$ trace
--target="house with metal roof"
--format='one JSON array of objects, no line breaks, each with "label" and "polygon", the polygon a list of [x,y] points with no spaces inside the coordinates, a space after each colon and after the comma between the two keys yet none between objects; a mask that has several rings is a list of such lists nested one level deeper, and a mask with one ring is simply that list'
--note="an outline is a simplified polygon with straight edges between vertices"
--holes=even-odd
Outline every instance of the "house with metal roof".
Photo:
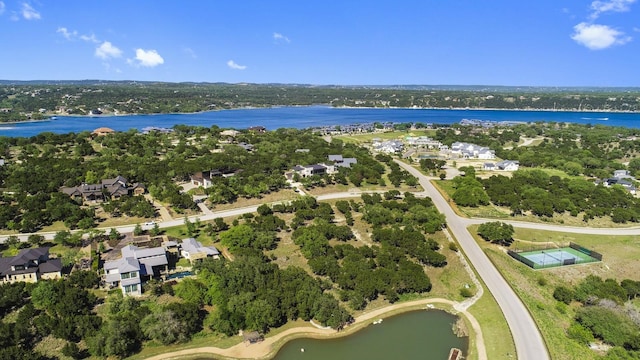
[{"label": "house with metal roof", "polygon": [[210,257],[215,259],[219,259],[220,252],[213,246],[204,246],[198,241],[194,238],[187,238],[182,240],[181,247],[181,256],[187,259],[192,263],[195,261]]},{"label": "house with metal roof", "polygon": [[122,258],[115,260],[104,262],[104,278],[106,283],[112,287],[120,287],[122,291],[123,295],[141,295],[143,282],[152,278],[158,278],[167,272],[168,262],[165,247],[147,248],[139,248],[133,245],[128,245],[121,249]]},{"label": "house with metal roof", "polygon": [[10,257],[0,257],[0,283],[29,282],[35,283],[41,279],[56,279],[61,277],[62,265],[61,260],[56,258],[52,259],[49,258],[49,247],[40,247],[42,248],[22,249],[16,256]]}]

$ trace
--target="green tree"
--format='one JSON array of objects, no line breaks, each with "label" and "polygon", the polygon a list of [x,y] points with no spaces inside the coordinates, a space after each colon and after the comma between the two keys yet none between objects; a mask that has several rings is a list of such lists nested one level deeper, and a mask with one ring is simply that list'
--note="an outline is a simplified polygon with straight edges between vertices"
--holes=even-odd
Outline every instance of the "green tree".
[{"label": "green tree", "polygon": [[513,226],[509,224],[501,222],[489,222],[481,224],[478,228],[478,234],[484,239],[491,242],[509,246],[513,241],[512,237],[514,232]]},{"label": "green tree", "polygon": [[165,310],[148,315],[143,319],[140,325],[144,334],[148,339],[155,340],[165,345],[178,342],[183,342],[188,340],[188,334],[184,331],[185,327],[179,320],[172,311]]}]

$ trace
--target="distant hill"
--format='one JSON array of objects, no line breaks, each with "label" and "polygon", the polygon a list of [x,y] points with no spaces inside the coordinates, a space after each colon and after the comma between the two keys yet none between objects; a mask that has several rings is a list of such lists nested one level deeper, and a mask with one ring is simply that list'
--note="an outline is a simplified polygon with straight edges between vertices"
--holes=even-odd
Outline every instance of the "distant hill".
[{"label": "distant hill", "polygon": [[271,87],[276,86],[298,88],[332,88],[355,89],[383,89],[416,90],[455,91],[486,92],[517,93],[617,93],[640,92],[640,87],[568,87],[558,86],[554,87],[546,86],[511,86],[489,85],[370,85],[336,85],[328,84],[322,85],[287,83],[235,83],[213,82],[165,82],[151,81],[119,80],[115,81],[111,80],[85,79],[87,80],[0,80],[0,85],[70,85],[83,86],[118,85],[122,86],[141,85],[166,85],[170,86],[181,85],[220,86],[241,86],[246,85]]}]

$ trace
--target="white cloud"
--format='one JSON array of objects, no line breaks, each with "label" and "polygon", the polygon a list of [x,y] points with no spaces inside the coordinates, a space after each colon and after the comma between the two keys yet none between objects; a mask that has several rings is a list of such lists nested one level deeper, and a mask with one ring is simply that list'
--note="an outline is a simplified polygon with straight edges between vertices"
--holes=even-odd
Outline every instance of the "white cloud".
[{"label": "white cloud", "polygon": [[0,1],[0,14],[3,14],[5,10],[6,7],[3,1]]},{"label": "white cloud", "polygon": [[640,28],[636,27],[635,27],[632,29],[636,32],[640,32]]},{"label": "white cloud", "polygon": [[603,0],[605,1],[596,0],[591,3],[591,8],[593,11],[590,16],[591,19],[595,19],[604,13],[611,12],[627,12],[630,10],[629,6],[637,0]]},{"label": "white cloud", "polygon": [[243,70],[247,68],[248,67],[244,65],[240,65],[236,63],[232,60],[230,60],[227,62],[227,66],[232,69],[239,70]]},{"label": "white cloud", "polygon": [[105,60],[109,58],[117,58],[121,57],[122,53],[122,51],[108,41],[104,41],[100,46],[96,48],[95,52],[95,56]]},{"label": "white cloud", "polygon": [[274,32],[273,35],[274,40],[277,42],[281,42],[283,41],[287,43],[290,43],[290,39],[286,36],[280,33]]},{"label": "white cloud", "polygon": [[95,34],[87,35],[83,34],[79,35],[78,31],[75,30],[71,31],[65,27],[59,27],[56,31],[57,33],[61,33],[64,38],[70,41],[78,39],[82,40],[86,42],[95,43],[95,44],[100,43],[100,40],[96,38]]},{"label": "white cloud", "polygon": [[[100,41],[96,38],[94,34],[90,34],[92,35],[80,35],[80,37],[79,38],[84,41],[94,43],[99,43]],[[75,31],[74,32],[75,34]]]},{"label": "white cloud", "polygon": [[23,3],[21,12],[24,19],[29,20],[37,20],[41,18],[41,17],[40,13],[35,10],[32,6],[26,3]]},{"label": "white cloud", "polygon": [[[164,59],[160,56],[156,50],[152,50],[136,49],[136,55],[135,60],[139,61],[135,64],[139,66],[150,67],[154,67],[164,63]],[[127,61],[131,64],[133,64],[132,60]]]},{"label": "white cloud", "polygon": [[625,35],[624,33],[609,27],[610,26],[595,24],[590,24],[584,22],[574,26],[574,34],[570,37],[578,43],[592,50],[600,50],[608,48],[615,45],[622,45],[632,40],[631,37]]},{"label": "white cloud", "polygon": [[71,32],[65,27],[59,27],[56,31],[57,33],[61,33],[63,37],[64,37],[68,40],[72,40],[73,38],[77,36],[77,31],[73,31]]}]

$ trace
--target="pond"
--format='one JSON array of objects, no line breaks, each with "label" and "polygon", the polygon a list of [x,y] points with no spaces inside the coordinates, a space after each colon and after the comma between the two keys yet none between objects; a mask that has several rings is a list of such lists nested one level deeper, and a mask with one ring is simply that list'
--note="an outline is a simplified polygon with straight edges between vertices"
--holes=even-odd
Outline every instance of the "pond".
[{"label": "pond", "polygon": [[311,360],[338,359],[361,360],[384,359],[395,359],[446,360],[451,349],[455,347],[461,349],[464,355],[468,355],[468,337],[456,337],[452,329],[458,317],[439,310],[418,310],[383,319],[381,323],[369,326],[351,335],[345,337],[327,340],[309,339],[298,339],[288,342],[276,355],[275,360],[287,360],[300,359]]}]

